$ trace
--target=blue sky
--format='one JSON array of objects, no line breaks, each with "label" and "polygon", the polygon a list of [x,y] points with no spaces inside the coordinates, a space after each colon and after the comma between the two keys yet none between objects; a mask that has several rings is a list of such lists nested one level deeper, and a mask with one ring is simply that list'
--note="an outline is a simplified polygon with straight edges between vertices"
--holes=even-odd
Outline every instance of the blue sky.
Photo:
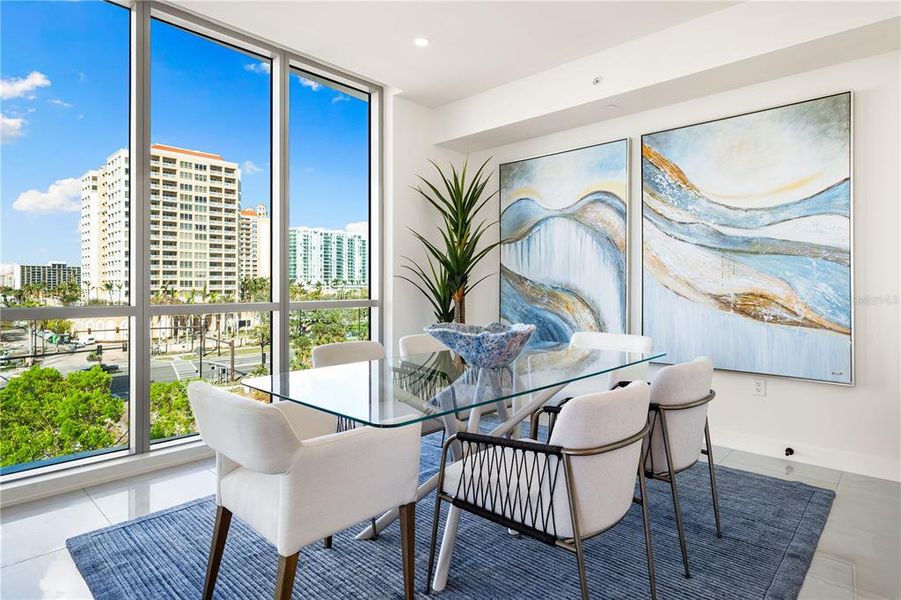
[{"label": "blue sky", "polygon": [[[69,180],[101,165],[109,154],[128,143],[129,14],[126,9],[96,1],[80,2],[4,2],[0,34],[0,78],[2,82],[3,143],[0,152],[2,224],[1,262],[40,263],[58,259],[78,265],[80,253],[76,186]],[[270,204],[270,76],[261,59],[186,32],[156,20],[151,27],[152,142],[217,153],[242,166],[242,205]],[[338,228],[368,219],[368,103],[295,76],[291,78],[290,160],[291,178],[291,224]]]}]

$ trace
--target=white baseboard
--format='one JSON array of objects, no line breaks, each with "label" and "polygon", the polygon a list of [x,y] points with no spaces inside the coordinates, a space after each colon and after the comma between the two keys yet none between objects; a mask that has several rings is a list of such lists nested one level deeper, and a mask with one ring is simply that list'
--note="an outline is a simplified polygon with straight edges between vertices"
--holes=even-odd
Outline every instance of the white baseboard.
[{"label": "white baseboard", "polygon": [[86,487],[100,484],[194,461],[213,456],[214,452],[201,441],[194,442],[157,450],[145,454],[122,457],[81,466],[75,468],[44,474],[4,483],[0,487],[0,508],[6,508],[21,503],[77,490]]},{"label": "white baseboard", "polygon": [[711,437],[715,445],[788,460],[895,481],[901,481],[901,463],[880,457],[814,446],[792,445],[794,453],[790,458],[785,456],[785,445],[784,441],[711,428]]}]

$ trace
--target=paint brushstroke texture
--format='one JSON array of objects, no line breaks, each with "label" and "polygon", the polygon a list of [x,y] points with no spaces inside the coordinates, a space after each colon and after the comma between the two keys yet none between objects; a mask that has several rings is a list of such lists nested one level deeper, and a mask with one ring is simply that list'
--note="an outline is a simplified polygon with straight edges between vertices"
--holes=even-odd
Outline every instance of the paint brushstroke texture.
[{"label": "paint brushstroke texture", "polygon": [[[780,145],[773,160],[749,154],[769,151],[757,134],[783,131],[787,139],[796,134],[794,149],[803,154],[805,143],[816,143],[815,137],[805,137],[805,129],[822,131],[826,121],[847,119],[848,110],[839,97],[821,106],[794,114],[795,119],[807,116],[813,124],[791,122],[782,115],[767,115],[789,107],[724,121],[749,120],[743,127],[725,126],[729,134],[740,131],[747,139],[725,140],[716,122],[645,136],[642,148],[644,301],[645,333],[668,352],[667,362],[681,362],[702,354],[710,355],[719,368],[842,382],[850,382],[851,292],[850,283],[850,174],[839,156],[831,169],[812,151],[810,160],[797,162],[812,172],[788,171],[779,159]],[[761,189],[774,189],[777,200],[764,194],[721,194],[718,200],[712,199],[677,160],[688,160],[693,141],[700,148],[720,149],[706,158],[711,169],[731,170],[728,160],[747,160],[750,165],[757,161]],[[778,176],[793,177],[798,184],[773,185]],[[837,135],[833,136],[836,153],[848,152]],[[734,170],[745,178],[756,173],[741,166]],[[812,190],[809,183],[816,179],[822,188]],[[692,156],[693,164],[705,164]]]},{"label": "paint brushstroke texture", "polygon": [[501,238],[501,317],[503,321],[533,323],[537,328],[532,341],[536,344],[568,342],[573,332],[582,330],[624,332],[626,322],[626,205],[623,199],[626,190],[628,145],[623,141],[507,164],[501,166]]}]

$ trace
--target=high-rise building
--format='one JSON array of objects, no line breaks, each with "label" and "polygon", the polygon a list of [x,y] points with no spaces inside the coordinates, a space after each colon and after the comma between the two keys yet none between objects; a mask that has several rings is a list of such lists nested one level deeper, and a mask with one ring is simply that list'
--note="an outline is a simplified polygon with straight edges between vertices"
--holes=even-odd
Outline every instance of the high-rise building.
[{"label": "high-rise building", "polygon": [[12,264],[13,283],[12,288],[21,289],[27,285],[43,284],[49,291],[65,283],[81,284],[81,268],[77,266],[70,266],[61,261],[52,261],[45,265],[32,265]]},{"label": "high-rise building", "polygon": [[259,204],[256,209],[250,208],[240,211],[239,215],[240,219],[239,226],[240,231],[239,246],[240,274],[241,279],[257,277],[270,278],[271,250],[271,223],[265,205]]},{"label": "high-rise building", "polygon": [[365,235],[344,230],[334,230],[301,226],[289,228],[288,254],[289,280],[305,284],[319,284],[328,285],[337,282],[343,285],[362,286],[368,284],[368,244]]},{"label": "high-rise building", "polygon": [[107,297],[107,293],[118,302],[126,302],[129,292],[129,172],[129,158],[127,149],[120,149],[109,156],[105,164],[96,170],[89,171],[81,177],[81,217],[79,226],[81,241],[81,284],[87,297]]},{"label": "high-rise building", "polygon": [[[155,294],[165,289],[183,297],[190,290],[237,297],[239,290],[239,240],[240,170],[237,164],[223,160],[220,155],[158,144],[153,144],[151,148],[150,200],[150,293]],[[83,286],[90,295],[113,285],[120,302],[128,298],[128,237],[129,233],[128,152],[123,148],[111,155],[104,166],[82,175],[81,234],[82,246]]]}]

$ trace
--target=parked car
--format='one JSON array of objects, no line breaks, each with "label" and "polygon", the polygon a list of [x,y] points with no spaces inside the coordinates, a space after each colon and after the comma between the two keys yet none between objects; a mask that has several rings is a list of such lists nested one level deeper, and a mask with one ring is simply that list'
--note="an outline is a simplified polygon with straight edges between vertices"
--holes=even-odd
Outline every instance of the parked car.
[{"label": "parked car", "polygon": [[91,365],[80,370],[85,371],[90,371],[94,366],[98,366],[102,371],[109,373],[115,373],[120,371],[120,366],[113,364],[107,364],[102,363],[95,365]]},{"label": "parked car", "polygon": [[79,347],[83,347],[96,344],[96,339],[92,336],[85,337],[80,337],[73,342]]}]

